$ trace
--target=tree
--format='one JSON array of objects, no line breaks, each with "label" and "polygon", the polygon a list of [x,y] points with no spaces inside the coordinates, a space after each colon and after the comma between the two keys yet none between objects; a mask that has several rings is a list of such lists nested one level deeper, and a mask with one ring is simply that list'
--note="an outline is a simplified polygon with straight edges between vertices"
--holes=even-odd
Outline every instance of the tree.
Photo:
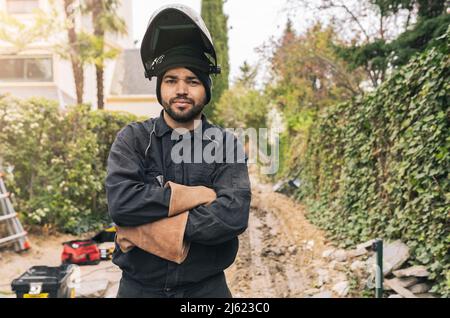
[{"label": "tree", "polygon": [[256,90],[244,86],[240,83],[237,83],[223,93],[215,109],[214,117],[219,124],[228,128],[244,128],[242,129],[252,128],[259,129],[267,126],[266,120],[269,109],[267,99],[263,94]]},{"label": "tree", "polygon": [[[13,49],[13,53],[18,53],[33,45],[39,41],[45,40],[53,43],[52,50],[62,58],[71,61],[76,90],[77,103],[83,103],[84,80],[85,49],[90,43],[82,43],[76,24],[77,5],[77,1],[73,0],[64,0],[62,5],[64,16],[61,15],[54,1],[50,1],[49,13],[38,9],[34,11],[31,25],[21,21],[19,19],[5,13],[0,13],[0,39],[12,45]],[[58,43],[53,37],[65,31],[68,36]]]},{"label": "tree", "polygon": [[[62,16],[54,1],[50,1],[50,12],[35,10],[32,24],[27,24],[8,14],[0,12],[0,39],[12,45],[14,53],[20,52],[39,41],[52,39],[53,46],[52,50],[61,57],[71,61],[75,84],[77,103],[82,104],[84,91],[84,67],[88,64],[94,64],[96,69],[98,109],[104,109],[104,86],[103,82],[104,64],[106,60],[116,58],[120,51],[115,48],[110,48],[105,45],[105,34],[108,32],[122,34],[126,34],[126,22],[116,14],[116,10],[121,0],[80,0],[64,0],[61,5],[64,13]],[[77,19],[81,14],[91,15],[94,28],[93,34],[81,29],[76,25]],[[64,32],[68,35],[61,41],[51,38]]]},{"label": "tree", "polygon": [[285,114],[287,118],[295,118],[301,110],[317,110],[340,101],[347,100],[363,92],[359,86],[362,76],[360,72],[349,72],[346,63],[339,59],[332,48],[339,43],[336,33],[332,27],[325,28],[319,23],[310,28],[305,34],[297,36],[288,22],[283,35],[277,43],[273,43],[274,47],[272,56],[270,60],[272,79],[267,87],[276,103]]},{"label": "tree", "polygon": [[394,67],[398,67],[407,64],[413,55],[424,51],[436,44],[436,39],[444,35],[450,22],[450,15],[445,13],[444,1],[429,1],[419,0],[418,21],[412,28],[405,31],[389,45],[392,52],[390,61]]},{"label": "tree", "polygon": [[77,103],[82,104],[83,103],[84,85],[84,66],[85,62],[82,58],[82,50],[77,32],[75,15],[76,11],[75,0],[64,0],[64,10],[67,22],[66,25],[68,40],[65,51],[67,52],[68,58],[71,62],[74,78],[76,91]]},{"label": "tree", "polygon": [[225,15],[223,10],[224,0],[202,0],[201,14],[211,34],[218,58],[218,63],[222,69],[222,73],[219,75],[213,78],[213,83],[212,98],[210,104],[204,109],[207,116],[214,120],[214,109],[224,91],[228,89],[229,85],[229,67],[228,44],[228,30],[227,23],[228,17]]},{"label": "tree", "polygon": [[122,35],[127,34],[127,30],[125,21],[117,15],[116,11],[120,4],[120,0],[85,0],[83,11],[91,15],[94,31],[92,36],[85,36],[90,42],[90,62],[95,65],[97,86],[97,109],[104,109],[104,64],[106,60],[115,58],[119,55],[120,51],[114,48],[107,48],[105,44],[105,34],[109,32]]},{"label": "tree", "polygon": [[384,80],[393,67],[405,64],[413,54],[425,50],[432,39],[444,33],[449,21],[448,17],[443,16],[445,8],[445,0],[366,0],[362,1],[350,0],[322,0],[315,2],[303,0],[294,0],[290,2],[297,7],[307,8],[316,12],[322,22],[326,19],[333,21],[335,26],[340,26],[340,35],[347,43],[336,47],[336,51],[348,64],[352,70],[359,68],[365,71],[366,75],[373,87],[379,86]]},{"label": "tree", "polygon": [[247,88],[252,89],[254,89],[256,85],[257,69],[256,67],[253,67],[248,64],[245,60],[243,64],[240,68],[241,75],[237,78],[236,82]]},{"label": "tree", "polygon": [[[9,44],[12,48],[12,53],[19,53],[39,41],[46,40],[56,33],[59,28],[59,25],[55,19],[51,20],[47,18],[49,14],[37,8],[34,12],[34,18],[32,23],[26,23],[15,17],[0,10],[0,40]],[[55,12],[49,13],[54,14]]]}]

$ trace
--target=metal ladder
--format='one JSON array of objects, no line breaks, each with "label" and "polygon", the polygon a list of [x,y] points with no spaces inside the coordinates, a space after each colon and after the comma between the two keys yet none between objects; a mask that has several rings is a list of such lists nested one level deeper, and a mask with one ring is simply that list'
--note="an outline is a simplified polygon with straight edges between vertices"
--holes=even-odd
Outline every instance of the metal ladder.
[{"label": "metal ladder", "polygon": [[19,220],[11,202],[10,197],[10,193],[7,192],[3,179],[4,174],[0,172],[0,222],[6,222],[6,228],[8,233],[6,237],[0,238],[0,246],[14,243],[14,247],[16,252],[24,251],[30,248],[30,244],[27,238],[27,232],[23,229],[22,225]]}]

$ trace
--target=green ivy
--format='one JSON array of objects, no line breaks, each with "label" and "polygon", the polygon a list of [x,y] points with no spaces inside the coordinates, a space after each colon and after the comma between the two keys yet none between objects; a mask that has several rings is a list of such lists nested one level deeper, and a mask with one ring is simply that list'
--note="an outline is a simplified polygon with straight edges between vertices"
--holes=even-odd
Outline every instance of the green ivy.
[{"label": "green ivy", "polygon": [[433,290],[448,298],[450,294],[450,282],[448,249],[450,245],[449,225],[450,189],[449,176],[450,166],[449,91],[450,85],[449,32],[438,40],[439,45],[412,59],[410,63],[396,72],[375,91],[361,99],[331,107],[322,112],[311,128],[308,136],[307,149],[299,162],[299,172],[303,182],[302,188],[297,191],[296,197],[309,203],[310,209],[308,216],[314,223],[331,233],[332,238],[343,246],[352,246],[362,241],[377,237],[388,239],[401,239],[410,247],[413,257],[412,263],[426,265],[437,283]]}]

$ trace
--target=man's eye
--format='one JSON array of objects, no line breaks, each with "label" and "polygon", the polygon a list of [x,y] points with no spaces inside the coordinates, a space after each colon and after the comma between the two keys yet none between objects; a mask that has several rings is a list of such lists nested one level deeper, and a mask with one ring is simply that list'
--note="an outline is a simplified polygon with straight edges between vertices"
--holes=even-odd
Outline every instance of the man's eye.
[{"label": "man's eye", "polygon": [[195,86],[200,84],[200,82],[195,80],[191,80],[193,81],[189,81],[189,84]]},{"label": "man's eye", "polygon": [[167,80],[166,79],[165,83],[170,84],[175,84],[176,81],[171,79]]}]

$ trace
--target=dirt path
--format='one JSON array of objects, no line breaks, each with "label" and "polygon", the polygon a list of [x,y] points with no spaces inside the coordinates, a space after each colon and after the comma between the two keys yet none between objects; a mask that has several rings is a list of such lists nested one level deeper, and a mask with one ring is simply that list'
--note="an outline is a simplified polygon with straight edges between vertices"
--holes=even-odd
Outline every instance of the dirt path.
[{"label": "dirt path", "polygon": [[240,238],[240,250],[236,261],[226,272],[230,287],[235,297],[307,297],[327,291],[331,291],[333,286],[338,282],[346,280],[345,268],[338,268],[337,264],[322,258],[322,253],[331,247],[327,243],[323,232],[308,222],[304,214],[304,207],[284,195],[273,192],[271,184],[262,184],[254,175],[251,176],[253,196],[248,230]]},{"label": "dirt path", "polygon": [[[318,294],[323,297],[338,297],[336,293],[330,293],[335,284],[346,280],[346,265],[322,258],[323,252],[329,248],[323,233],[305,219],[305,208],[284,195],[274,192],[271,185],[262,183],[252,174],[253,195],[248,229],[240,238],[240,247],[236,262],[225,272],[234,297],[308,297]],[[33,265],[59,266],[62,243],[76,238],[69,235],[59,235],[48,237],[30,235],[33,249],[23,254],[18,254],[8,251],[0,250],[0,297],[15,297],[10,288],[10,282]],[[82,278],[88,289],[105,283],[107,287],[94,297],[115,297],[121,274],[119,269],[109,261],[103,261],[98,266],[80,266]]]}]

